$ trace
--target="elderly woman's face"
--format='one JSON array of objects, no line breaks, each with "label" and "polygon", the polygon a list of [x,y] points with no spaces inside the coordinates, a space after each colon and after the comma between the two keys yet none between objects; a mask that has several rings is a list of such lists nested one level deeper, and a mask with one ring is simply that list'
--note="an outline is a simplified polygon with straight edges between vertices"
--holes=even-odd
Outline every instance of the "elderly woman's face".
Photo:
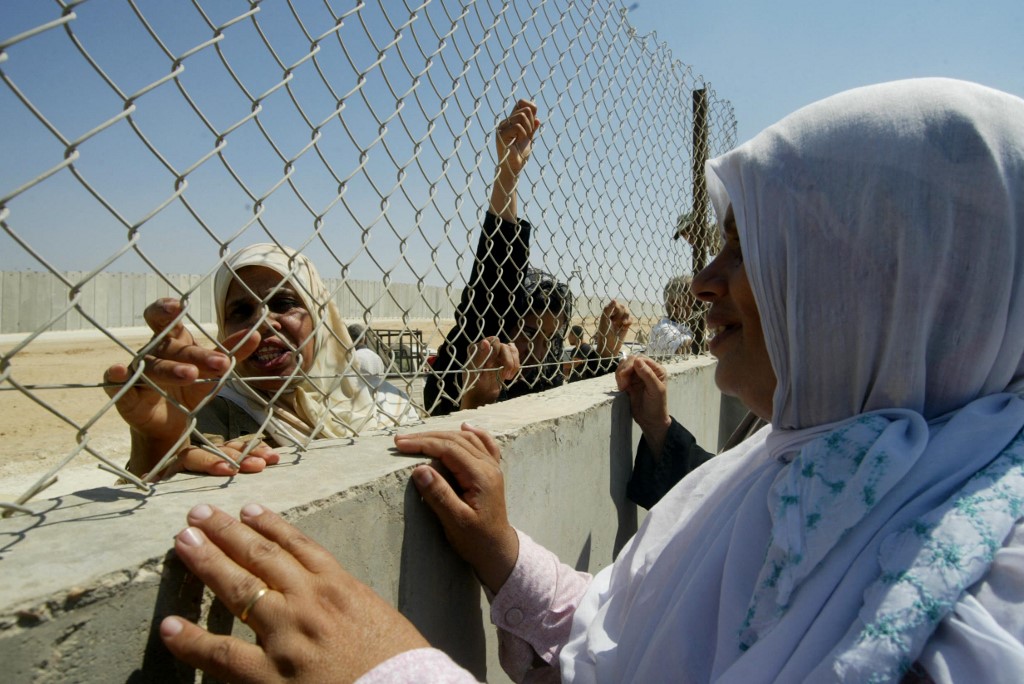
[{"label": "elderly woman's face", "polygon": [[268,379],[251,382],[251,387],[266,391],[275,391],[281,387],[283,380],[294,373],[298,360],[292,349],[300,351],[302,358],[302,370],[307,371],[312,367],[314,348],[312,317],[291,282],[274,291],[284,278],[274,270],[260,266],[249,266],[238,270],[238,276],[256,296],[255,299],[237,279],[233,280],[228,289],[225,308],[224,336],[257,326],[261,312],[261,302],[266,301],[268,318],[260,325],[261,342],[256,351],[237,365],[238,373],[244,377],[264,377]]},{"label": "elderly woman's face", "polygon": [[718,360],[716,371],[716,384],[723,393],[737,397],[754,413],[765,420],[771,419],[776,377],[768,355],[759,314],[745,270],[735,219],[730,208],[725,221],[725,244],[715,259],[694,278],[693,291],[697,298],[708,303],[707,326],[712,336],[709,347],[711,352]]}]

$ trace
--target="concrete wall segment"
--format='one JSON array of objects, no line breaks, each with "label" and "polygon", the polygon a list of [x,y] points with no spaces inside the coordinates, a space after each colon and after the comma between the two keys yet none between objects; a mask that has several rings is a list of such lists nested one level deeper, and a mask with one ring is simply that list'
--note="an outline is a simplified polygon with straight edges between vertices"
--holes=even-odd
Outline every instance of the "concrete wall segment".
[{"label": "concrete wall segment", "polygon": [[[64,498],[32,504],[41,514],[0,520],[0,655],[4,681],[192,681],[189,670],[171,660],[156,636],[160,618],[173,612],[204,620],[211,630],[249,632],[210,597],[169,551],[190,507],[203,501],[233,512],[256,500],[283,514],[336,555],[352,574],[366,582],[411,619],[429,639],[484,680],[505,681],[497,662],[494,634],[479,586],[468,567],[449,549],[439,525],[409,482],[410,471],[424,459],[398,455],[388,434],[343,444],[326,442],[260,475],[225,479],[180,476],[160,485],[148,498],[125,486],[85,490]],[[477,410],[431,420],[411,430],[455,429],[464,419],[494,432],[502,446],[509,515],[513,523],[577,568],[595,571],[609,564],[619,548],[636,530],[639,512],[623,498],[639,431],[631,424],[627,398],[615,391],[614,378],[605,377]],[[713,361],[701,357],[669,367],[670,410],[693,430],[702,444],[713,445],[718,434],[719,395],[713,384]]]}]

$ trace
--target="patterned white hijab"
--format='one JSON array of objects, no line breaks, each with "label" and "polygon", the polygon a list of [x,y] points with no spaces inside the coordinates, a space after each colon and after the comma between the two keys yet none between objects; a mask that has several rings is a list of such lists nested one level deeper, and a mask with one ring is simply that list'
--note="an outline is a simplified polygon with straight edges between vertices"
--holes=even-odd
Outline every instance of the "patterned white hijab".
[{"label": "patterned white hijab", "polygon": [[[1024,402],[1018,394],[1024,387],[1024,100],[977,85],[944,79],[922,79],[854,89],[806,107],[708,165],[710,191],[719,218],[731,204],[777,383],[771,427],[687,477],[656,507],[613,566],[597,576],[575,616],[571,640],[561,654],[565,681],[650,682],[892,681],[923,656],[938,625],[955,611],[971,587],[990,572],[1024,514]],[[1006,643],[1010,667],[1024,667],[1024,647],[1012,638]]]}]

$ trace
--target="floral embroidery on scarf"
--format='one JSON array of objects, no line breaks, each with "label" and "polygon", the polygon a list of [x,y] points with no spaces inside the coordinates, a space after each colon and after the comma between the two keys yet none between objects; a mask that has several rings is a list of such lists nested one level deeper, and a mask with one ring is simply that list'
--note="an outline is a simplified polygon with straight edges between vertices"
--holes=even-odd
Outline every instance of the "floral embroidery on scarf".
[{"label": "floral embroidery on scarf", "polygon": [[[883,496],[906,474],[920,455],[923,445],[908,449],[908,436],[916,430],[927,429],[922,418],[908,415],[893,419],[877,414],[864,414],[805,444],[774,482],[768,496],[773,525],[767,551],[745,619],[739,631],[740,649],[745,651],[772,628],[786,612],[792,595],[802,580],[816,568],[847,531],[857,525]],[[904,454],[898,461],[891,457],[892,453]]]},{"label": "floral embroidery on scarf", "polygon": [[848,681],[881,682],[896,680],[911,667],[940,621],[946,616],[966,590],[984,576],[993,562],[996,553],[1018,520],[1024,517],[1024,434],[1023,430],[991,464],[973,476],[958,493],[937,509],[887,539],[880,548],[881,577],[865,591],[865,604],[859,616],[862,629],[853,631],[836,649],[835,674]]}]

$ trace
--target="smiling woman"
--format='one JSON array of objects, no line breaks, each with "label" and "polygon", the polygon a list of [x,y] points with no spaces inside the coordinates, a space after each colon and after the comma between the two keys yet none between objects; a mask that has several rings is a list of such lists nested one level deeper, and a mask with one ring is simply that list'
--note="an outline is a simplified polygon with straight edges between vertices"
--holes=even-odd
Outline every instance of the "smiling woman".
[{"label": "smiling woman", "polygon": [[[260,471],[279,460],[271,446],[303,445],[312,439],[349,437],[364,431],[408,422],[416,417],[408,398],[386,383],[372,394],[351,354],[353,344],[340,313],[311,261],[303,255],[273,244],[257,244],[239,250],[221,266],[214,280],[219,344],[230,353],[200,347],[180,322],[181,303],[172,299],[159,300],[147,308],[144,318],[161,340],[146,359],[146,377],[168,394],[168,398],[140,381],[120,398],[117,409],[132,429],[132,450],[129,471],[140,476],[163,466],[167,456],[177,454],[165,474],[187,470],[219,475]],[[131,375],[129,369],[118,363],[107,370],[108,393],[113,397]],[[237,463],[237,468],[212,451],[214,446]],[[195,413],[195,429],[189,430],[189,415]],[[226,376],[225,383],[210,382]],[[236,364],[230,373],[232,355]]]},{"label": "smiling woman", "polygon": [[[252,328],[261,328],[260,345],[252,355],[239,361],[237,369],[240,375],[258,379],[250,380],[250,386],[265,391],[275,391],[301,367],[301,371],[309,372],[314,356],[314,346],[312,316],[291,284],[286,282],[281,274],[264,266],[245,266],[229,282],[226,298],[217,297],[217,304],[225,303],[219,308],[218,315],[222,332],[226,336]],[[266,306],[265,319],[263,309],[264,301]]]},{"label": "smiling woman", "polygon": [[723,393],[739,398],[754,414],[766,421],[771,420],[772,398],[776,384],[776,378],[770,362],[756,302],[744,267],[742,251],[733,210],[730,205],[724,221],[722,250],[710,265],[698,274],[693,283],[693,291],[698,298],[708,303],[707,324],[713,335],[708,348],[718,360],[716,371],[716,384]]}]

